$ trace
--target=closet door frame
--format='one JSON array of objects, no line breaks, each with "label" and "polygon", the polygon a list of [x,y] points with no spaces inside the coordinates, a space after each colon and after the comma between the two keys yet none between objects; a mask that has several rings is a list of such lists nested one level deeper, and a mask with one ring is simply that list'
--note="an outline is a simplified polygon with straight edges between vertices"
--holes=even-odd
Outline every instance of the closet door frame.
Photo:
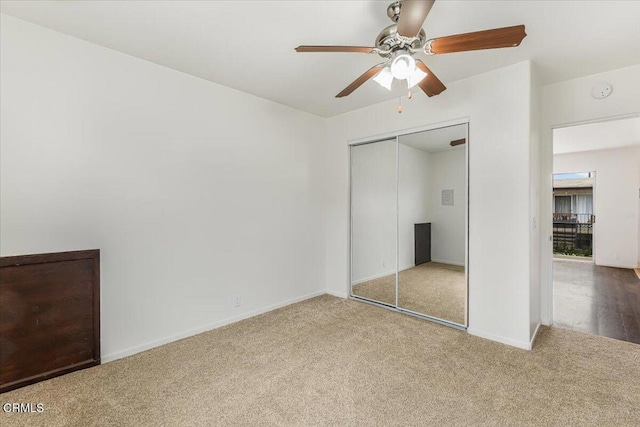
[{"label": "closet door frame", "polygon": [[[348,260],[347,295],[351,299],[385,308],[390,310],[409,315],[457,329],[467,330],[469,323],[469,296],[470,292],[469,279],[469,220],[470,164],[469,160],[471,147],[469,142],[470,126],[470,121],[468,117],[463,117],[457,119],[425,125],[347,141],[349,149],[349,163],[348,172],[349,176],[348,199],[348,222],[349,226],[348,235]],[[464,325],[447,321],[442,319],[404,309],[398,307],[398,298],[399,226],[399,137],[410,134],[463,124],[467,124],[466,133],[465,165],[466,175],[466,187],[467,193],[465,203],[465,275],[466,287],[465,310],[465,321]],[[396,148],[396,259],[395,286],[395,305],[377,301],[354,295],[352,291],[352,263],[353,259],[352,242],[353,235],[352,198],[352,147],[366,144],[395,140]]]}]

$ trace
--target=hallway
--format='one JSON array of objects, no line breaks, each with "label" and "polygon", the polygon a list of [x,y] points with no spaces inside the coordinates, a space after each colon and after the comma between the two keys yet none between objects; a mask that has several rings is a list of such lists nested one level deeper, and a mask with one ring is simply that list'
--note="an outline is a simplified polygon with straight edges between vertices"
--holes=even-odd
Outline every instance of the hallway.
[{"label": "hallway", "polygon": [[640,344],[640,280],[633,270],[596,266],[589,262],[557,260],[553,261],[554,275],[554,326],[556,326]]}]

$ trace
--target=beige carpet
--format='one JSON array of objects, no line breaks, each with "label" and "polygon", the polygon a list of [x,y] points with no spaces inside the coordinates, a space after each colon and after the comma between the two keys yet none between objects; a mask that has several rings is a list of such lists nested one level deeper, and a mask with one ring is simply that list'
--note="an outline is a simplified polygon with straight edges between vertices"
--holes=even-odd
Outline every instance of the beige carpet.
[{"label": "beige carpet", "polygon": [[[464,271],[464,267],[433,262],[428,262],[400,272],[398,279],[398,306],[405,309],[461,324],[465,323],[466,280]],[[395,305],[395,275],[391,275],[354,285],[353,290],[354,295]]]},{"label": "beige carpet", "polygon": [[640,419],[640,349],[638,345],[561,329],[543,328],[533,351],[520,350],[469,335],[464,332],[352,300],[322,296],[108,364],[64,376],[1,395],[2,402],[42,402],[45,408],[44,414],[0,414],[0,426],[200,426],[223,425],[260,426],[381,426],[480,425],[637,426]]}]

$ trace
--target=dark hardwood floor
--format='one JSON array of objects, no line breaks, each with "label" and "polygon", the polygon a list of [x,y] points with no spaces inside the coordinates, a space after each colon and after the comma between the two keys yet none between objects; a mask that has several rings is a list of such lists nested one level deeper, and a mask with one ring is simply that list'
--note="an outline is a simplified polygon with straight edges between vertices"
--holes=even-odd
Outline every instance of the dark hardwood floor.
[{"label": "dark hardwood floor", "polygon": [[640,344],[640,281],[634,270],[597,266],[588,262],[554,260],[554,325],[575,330]]}]

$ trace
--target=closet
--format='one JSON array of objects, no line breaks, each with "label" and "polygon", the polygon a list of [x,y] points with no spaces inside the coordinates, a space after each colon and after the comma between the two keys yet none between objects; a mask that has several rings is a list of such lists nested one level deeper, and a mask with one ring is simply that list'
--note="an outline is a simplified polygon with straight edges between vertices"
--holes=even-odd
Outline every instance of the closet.
[{"label": "closet", "polygon": [[350,145],[351,207],[351,230],[350,297],[462,329],[467,327],[468,273],[468,168],[469,160],[468,122],[416,132],[407,132],[388,138],[354,143]]}]

